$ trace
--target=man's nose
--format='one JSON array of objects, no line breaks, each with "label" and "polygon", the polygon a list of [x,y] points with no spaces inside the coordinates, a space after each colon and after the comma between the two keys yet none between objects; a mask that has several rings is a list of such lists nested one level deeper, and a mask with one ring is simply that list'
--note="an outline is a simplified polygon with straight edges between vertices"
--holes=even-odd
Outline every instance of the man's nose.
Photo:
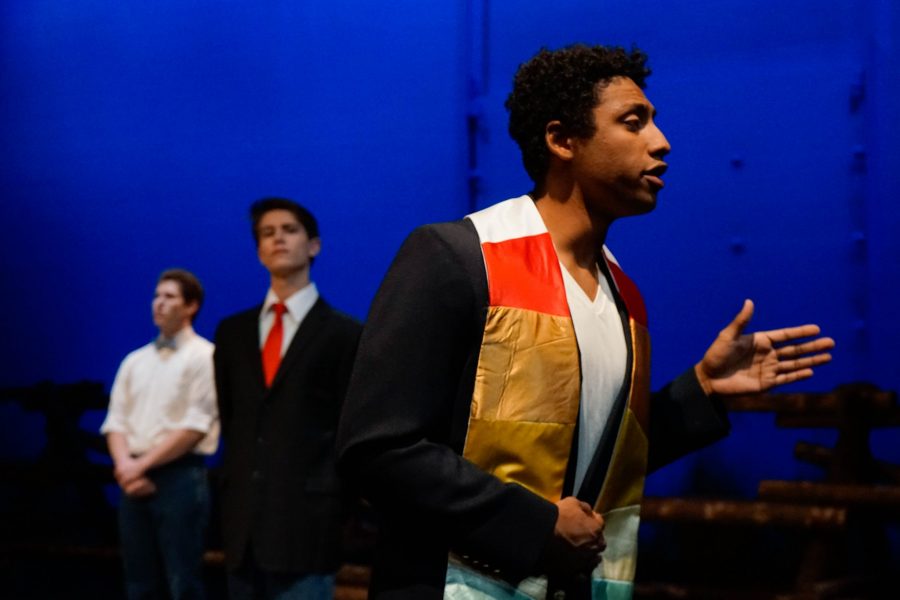
[{"label": "man's nose", "polygon": [[650,152],[654,157],[661,158],[668,154],[671,150],[671,146],[660,128],[653,123],[650,130],[651,137]]}]

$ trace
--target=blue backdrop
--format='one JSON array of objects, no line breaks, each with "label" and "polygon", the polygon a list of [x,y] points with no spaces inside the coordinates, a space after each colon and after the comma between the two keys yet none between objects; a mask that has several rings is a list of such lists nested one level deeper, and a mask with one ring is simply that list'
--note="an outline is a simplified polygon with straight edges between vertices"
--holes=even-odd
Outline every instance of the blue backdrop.
[{"label": "blue backdrop", "polygon": [[[710,340],[749,296],[756,301],[758,329],[814,320],[838,341],[835,362],[795,389],[828,390],[839,383],[863,379],[898,390],[896,298],[900,289],[900,211],[896,207],[899,121],[893,106],[900,90],[897,46],[900,11],[890,0],[661,2],[564,0],[521,2],[304,2],[214,1],[6,0],[0,8],[2,156],[2,373],[0,387],[94,379],[110,384],[120,359],[154,335],[149,302],[158,272],[173,265],[196,271],[209,295],[195,327],[208,337],[223,316],[262,301],[268,280],[257,262],[245,209],[263,195],[289,196],[310,207],[320,219],[324,250],[312,273],[322,292],[334,304],[362,320],[391,258],[406,234],[420,223],[458,218],[470,210],[529,190],[516,148],[506,135],[503,103],[516,67],[542,46],[558,47],[572,42],[637,44],[648,52],[654,72],[647,93],[659,110],[659,123],[673,145],[667,182],[656,213],[614,225],[609,245],[646,295],[654,338],[654,381],[657,387],[697,360]],[[789,459],[796,438],[829,442],[828,433],[776,430],[769,415],[736,415],[732,438],[674,466],[651,481],[651,492],[684,492],[696,467],[713,470],[728,489],[751,496],[760,478],[816,477],[819,472]],[[41,449],[41,418],[7,402],[0,405],[3,455],[27,456]],[[873,444],[882,457],[900,462],[900,449],[889,433],[878,433]],[[97,427],[101,415],[91,415],[84,427]]]}]

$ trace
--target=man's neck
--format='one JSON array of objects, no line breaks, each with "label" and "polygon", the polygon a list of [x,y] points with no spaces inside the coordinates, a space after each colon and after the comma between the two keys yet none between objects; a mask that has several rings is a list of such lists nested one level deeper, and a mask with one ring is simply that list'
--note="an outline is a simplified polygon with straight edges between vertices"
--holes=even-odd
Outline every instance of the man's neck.
[{"label": "man's neck", "polygon": [[309,273],[308,269],[282,276],[275,274],[271,274],[270,282],[271,288],[280,301],[284,301],[295,293],[307,286],[310,282]]},{"label": "man's neck", "polygon": [[173,339],[179,334],[183,331],[191,326],[190,320],[183,323],[179,326],[170,330],[166,330],[159,327],[159,334],[162,338],[167,339]]},{"label": "man's neck", "polygon": [[564,264],[592,269],[597,260],[599,252],[605,241],[610,221],[600,218],[589,211],[579,190],[571,187],[556,188],[548,187],[538,195],[533,195],[537,209],[554,243],[556,250]]}]

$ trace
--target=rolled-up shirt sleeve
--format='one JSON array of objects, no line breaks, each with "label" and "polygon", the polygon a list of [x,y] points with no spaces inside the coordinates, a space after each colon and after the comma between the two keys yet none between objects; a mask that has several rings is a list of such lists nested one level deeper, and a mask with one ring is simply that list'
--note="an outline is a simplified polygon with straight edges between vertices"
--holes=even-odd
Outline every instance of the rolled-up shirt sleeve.
[{"label": "rolled-up shirt sleeve", "polygon": [[194,453],[211,454],[218,448],[219,424],[213,370],[213,344],[195,334],[191,330],[183,334],[178,350],[174,352],[168,350],[158,351],[152,343],[131,353],[122,363],[111,390],[108,414],[101,428],[101,433],[118,432],[124,434],[130,450],[135,454],[141,454],[161,443],[170,432],[176,430],[189,430],[206,434],[194,449]]},{"label": "rolled-up shirt sleeve", "polygon": [[169,423],[170,429],[187,429],[205,433],[209,432],[217,420],[218,413],[213,373],[213,364],[211,356],[196,356],[185,373],[187,391],[185,399],[187,407],[180,419]]}]

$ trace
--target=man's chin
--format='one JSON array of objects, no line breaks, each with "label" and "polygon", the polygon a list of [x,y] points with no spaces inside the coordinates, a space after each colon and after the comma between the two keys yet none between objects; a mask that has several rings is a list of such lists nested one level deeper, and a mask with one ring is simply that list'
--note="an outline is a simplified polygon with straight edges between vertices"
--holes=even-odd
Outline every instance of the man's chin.
[{"label": "man's chin", "polygon": [[657,202],[655,194],[653,196],[639,199],[629,205],[627,214],[622,216],[638,216],[650,213],[656,208]]},{"label": "man's chin", "polygon": [[302,271],[304,267],[288,262],[274,265],[269,270],[271,275],[282,278],[288,278]]}]

